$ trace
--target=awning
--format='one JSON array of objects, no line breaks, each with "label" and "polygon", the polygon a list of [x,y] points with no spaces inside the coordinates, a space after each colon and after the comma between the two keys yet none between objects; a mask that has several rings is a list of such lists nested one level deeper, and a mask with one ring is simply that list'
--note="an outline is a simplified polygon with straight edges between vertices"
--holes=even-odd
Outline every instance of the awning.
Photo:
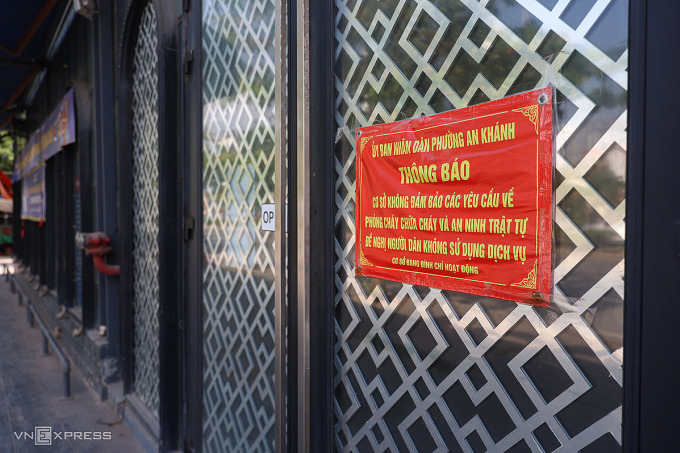
[{"label": "awning", "polygon": [[13,213],[13,200],[12,181],[4,172],[0,172],[0,212],[7,213]]},{"label": "awning", "polygon": [[12,181],[4,172],[0,172],[0,198],[5,199],[13,199]]},{"label": "awning", "polygon": [[44,68],[48,50],[51,46],[51,40],[60,24],[58,18],[64,15],[71,3],[64,0],[25,0],[17,1],[0,0],[0,67],[0,130],[8,126],[13,118],[26,106],[28,95]]}]

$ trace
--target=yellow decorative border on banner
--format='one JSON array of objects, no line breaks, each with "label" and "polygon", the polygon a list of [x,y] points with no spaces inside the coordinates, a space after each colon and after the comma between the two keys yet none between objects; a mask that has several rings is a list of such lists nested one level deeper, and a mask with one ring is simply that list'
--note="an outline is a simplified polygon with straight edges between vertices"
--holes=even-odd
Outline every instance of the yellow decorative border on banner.
[{"label": "yellow decorative border on banner", "polygon": [[533,123],[535,127],[536,134],[538,135],[539,124],[538,123],[538,105],[530,105],[532,106],[523,107],[512,111],[521,112],[524,116],[528,117],[529,121]]},{"label": "yellow decorative border on banner", "polygon": [[520,282],[519,283],[515,283],[510,286],[512,286],[530,289],[536,289],[537,281],[537,260],[535,260],[533,268],[529,273],[527,277]]}]

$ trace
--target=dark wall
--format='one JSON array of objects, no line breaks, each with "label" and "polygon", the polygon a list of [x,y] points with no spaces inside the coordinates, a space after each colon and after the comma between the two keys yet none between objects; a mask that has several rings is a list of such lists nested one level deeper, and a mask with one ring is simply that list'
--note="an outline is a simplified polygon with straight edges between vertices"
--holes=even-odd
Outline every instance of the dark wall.
[{"label": "dark wall", "polygon": [[29,111],[31,121],[37,121],[39,125],[52,111],[74,81],[84,81],[92,88],[94,79],[93,72],[92,22],[77,14],[58,51],[55,55],[53,61],[48,63],[46,76],[35,98],[34,104]]},{"label": "dark wall", "polygon": [[[82,203],[88,197],[80,197],[80,193],[91,194],[96,187],[91,178],[81,178],[84,172],[90,173],[95,160],[90,158],[94,151],[91,142],[92,131],[91,122],[92,112],[90,100],[94,83],[93,22],[76,14],[57,51],[47,63],[45,74],[31,104],[27,109],[27,118],[23,126],[29,137],[40,126],[57,106],[70,87],[76,87],[76,142],[46,161],[46,175],[47,221],[33,226],[35,222],[25,221],[27,257],[20,257],[27,264],[32,264],[32,273],[39,275],[41,284],[58,291],[60,304],[73,306],[84,300],[94,284],[91,260],[74,247],[73,238],[76,229],[75,212],[80,211],[81,225],[92,224],[94,206],[90,203]],[[79,255],[83,266],[77,270],[75,265]],[[90,305],[94,305],[93,297],[88,297]],[[82,286],[74,285],[75,280],[82,282]],[[28,263],[30,257],[34,257],[33,262]],[[87,182],[81,185],[81,179]]]}]

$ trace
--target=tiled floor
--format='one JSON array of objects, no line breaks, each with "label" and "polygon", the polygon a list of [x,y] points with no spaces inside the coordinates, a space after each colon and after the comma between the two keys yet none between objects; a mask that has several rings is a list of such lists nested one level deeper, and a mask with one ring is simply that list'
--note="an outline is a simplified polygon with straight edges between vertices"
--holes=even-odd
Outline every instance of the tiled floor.
[{"label": "tiled floor", "polygon": [[[4,275],[0,275],[0,453],[9,452],[139,452],[143,451],[128,429],[121,421],[109,403],[100,401],[97,395],[86,385],[80,372],[71,366],[71,398],[61,399],[63,385],[60,362],[56,354],[43,355],[41,334],[38,326],[32,328],[28,326],[25,307],[18,305],[17,295],[12,293]],[[38,444],[51,438],[51,446]],[[0,273],[5,271],[0,264]]]}]

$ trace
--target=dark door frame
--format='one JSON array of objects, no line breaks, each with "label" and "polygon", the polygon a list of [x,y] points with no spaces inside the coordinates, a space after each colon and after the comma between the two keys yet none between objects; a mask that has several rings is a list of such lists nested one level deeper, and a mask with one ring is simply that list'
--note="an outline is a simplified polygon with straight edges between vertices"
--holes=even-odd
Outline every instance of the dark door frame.
[{"label": "dark door frame", "polygon": [[182,156],[184,161],[183,172],[184,182],[183,189],[186,202],[183,213],[185,225],[184,247],[185,255],[185,272],[186,282],[184,312],[185,335],[184,354],[185,360],[184,375],[185,413],[186,432],[184,442],[185,451],[202,451],[203,413],[203,322],[202,309],[203,273],[203,199],[202,188],[203,184],[202,117],[202,17],[202,0],[185,1],[182,23],[183,47],[183,69],[182,98],[184,106],[183,123],[182,127],[184,131]]},{"label": "dark door frame", "polygon": [[648,2],[644,0],[630,0],[629,95],[627,209],[625,288],[623,445],[626,452],[668,451],[676,442],[677,421],[672,415],[680,403],[680,366],[671,353],[672,348],[680,343],[680,330],[676,327],[680,314],[680,236],[680,155],[677,151],[677,107],[680,103],[680,93],[675,86],[680,69],[680,39],[677,32],[680,3],[673,1]]},{"label": "dark door frame", "polygon": [[[80,231],[89,232],[94,230],[95,221],[94,217],[93,176],[93,161],[92,155],[95,149],[93,145],[93,129],[92,118],[94,112],[87,83],[83,81],[74,81],[72,85],[74,90],[77,124],[78,148],[80,216],[81,220]],[[96,304],[94,281],[95,277],[93,262],[85,257],[84,252],[77,251],[83,253],[81,270],[82,298],[82,323],[85,328],[95,328],[98,308]],[[113,328],[117,330],[119,324],[117,319],[104,318],[109,329]],[[117,344],[117,332],[111,332],[108,343]]]},{"label": "dark door frame", "polygon": [[179,38],[173,2],[154,0],[131,0],[127,5],[123,22],[119,61],[118,161],[119,237],[121,262],[128,264],[121,267],[120,296],[122,333],[121,338],[121,357],[125,394],[133,393],[134,367],[134,330],[132,256],[132,169],[131,114],[132,84],[131,80],[133,52],[143,8],[151,1],[155,8],[158,26],[158,64],[159,198],[159,393],[160,402],[158,424],[141,410],[138,414],[159,443],[161,451],[178,450],[182,440],[183,414],[182,344],[184,340],[181,327],[184,280],[183,221],[183,207],[182,176],[180,134],[181,103],[178,95],[180,87],[180,59],[178,47]]},{"label": "dark door frame", "polygon": [[297,188],[296,214],[291,219],[307,219],[307,224],[292,223],[290,229],[294,235],[290,258],[298,260],[290,266],[292,287],[298,292],[292,292],[292,308],[296,312],[290,317],[296,331],[291,334],[296,339],[296,363],[291,375],[290,401],[297,401],[296,412],[289,420],[292,425],[289,430],[295,437],[292,441],[296,451],[334,452],[334,412],[333,408],[334,348],[334,302],[335,280],[333,231],[335,211],[334,144],[335,131],[333,105],[335,6],[332,0],[299,0],[290,13],[296,16],[296,30],[290,33],[294,40],[290,47],[296,47],[296,58],[290,64],[297,77],[291,77],[291,81],[297,81],[295,97],[290,97],[296,114],[290,118],[298,132],[292,153],[296,161],[290,187]]},{"label": "dark door frame", "polygon": [[[185,276],[186,280],[184,313],[185,339],[184,347],[185,411],[185,432],[184,447],[186,451],[202,451],[203,423],[203,232],[203,121],[202,0],[183,1],[184,12],[182,19],[182,51],[183,83],[181,87],[184,106],[183,128],[184,190],[186,204],[184,208],[185,240]],[[295,231],[296,226],[294,180],[296,123],[291,119],[295,118],[295,4],[295,0],[276,0],[277,14],[287,16],[283,21],[277,15],[277,30],[282,33],[275,37],[277,47],[277,71],[287,71],[288,93],[284,81],[277,85],[276,113],[277,117],[275,177],[277,188],[274,195],[277,208],[275,266],[277,270],[275,321],[276,364],[275,369],[276,451],[293,451],[297,428],[294,419],[297,409],[293,401],[297,401],[295,369],[297,363],[296,348],[295,314],[297,309],[295,294]],[[286,201],[290,209],[287,241],[282,218]],[[288,194],[280,188],[285,185],[290,180]],[[281,123],[287,125],[286,133],[278,129]],[[287,62],[278,61],[283,55],[287,55]],[[333,23],[329,15],[324,22]],[[288,266],[288,273],[283,271],[284,266]],[[287,24],[285,32],[280,29]],[[284,121],[285,116],[292,121]]]}]

